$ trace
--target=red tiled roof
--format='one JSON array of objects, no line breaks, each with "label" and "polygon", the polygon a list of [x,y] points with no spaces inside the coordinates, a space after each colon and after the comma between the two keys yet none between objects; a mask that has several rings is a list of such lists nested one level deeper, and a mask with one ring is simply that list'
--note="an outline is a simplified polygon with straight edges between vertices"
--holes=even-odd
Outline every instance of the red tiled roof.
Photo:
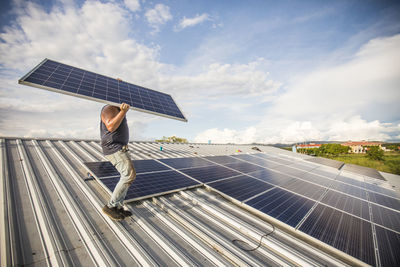
[{"label": "red tiled roof", "polygon": [[373,146],[382,145],[382,143],[380,142],[374,142],[362,141],[358,141],[352,142],[354,141],[350,141],[342,144],[344,146]]}]

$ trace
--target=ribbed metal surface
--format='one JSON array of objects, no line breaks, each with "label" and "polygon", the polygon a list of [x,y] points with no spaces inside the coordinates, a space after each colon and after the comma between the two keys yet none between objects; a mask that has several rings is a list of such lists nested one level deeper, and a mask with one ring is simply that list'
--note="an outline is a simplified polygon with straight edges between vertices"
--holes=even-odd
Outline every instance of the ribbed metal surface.
[{"label": "ribbed metal surface", "polygon": [[[156,266],[296,266],[307,266],[344,265],[341,261],[334,258],[278,229],[272,235],[262,239],[262,247],[252,252],[244,251],[232,241],[236,239],[242,240],[247,247],[256,247],[262,235],[273,230],[270,224],[218,195],[203,188],[184,191],[173,194],[131,203],[127,206],[133,213],[133,217],[117,223],[102,214],[101,209],[109,196],[96,180],[88,179],[83,162],[105,160],[97,141],[39,140],[4,138],[0,140],[1,209],[1,266],[27,265],[76,266]],[[133,159],[139,159],[221,155],[233,153],[239,149],[243,152],[255,152],[248,146],[191,144],[187,145],[140,142],[131,142],[130,151]],[[260,150],[284,154],[278,149],[259,146]]]}]

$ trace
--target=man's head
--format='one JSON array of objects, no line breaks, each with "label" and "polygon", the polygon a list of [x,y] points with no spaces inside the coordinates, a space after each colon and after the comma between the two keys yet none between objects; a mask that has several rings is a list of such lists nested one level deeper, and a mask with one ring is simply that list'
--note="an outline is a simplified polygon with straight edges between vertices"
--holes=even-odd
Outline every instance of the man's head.
[{"label": "man's head", "polygon": [[102,111],[102,114],[106,115],[106,117],[114,117],[119,113],[120,109],[119,107],[110,105],[108,105],[104,107]]}]

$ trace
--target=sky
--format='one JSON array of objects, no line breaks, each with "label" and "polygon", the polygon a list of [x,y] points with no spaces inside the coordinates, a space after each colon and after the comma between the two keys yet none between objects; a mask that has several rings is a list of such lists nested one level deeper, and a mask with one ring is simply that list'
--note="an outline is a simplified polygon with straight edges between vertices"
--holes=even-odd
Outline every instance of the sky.
[{"label": "sky", "polygon": [[19,79],[45,58],[54,60],[166,93],[171,94],[187,118],[188,123],[131,110],[127,114],[131,140],[153,140],[174,135],[187,139],[191,142],[234,143],[289,143],[313,141],[356,141],[363,140],[400,141],[400,2],[379,0],[306,1],[199,1],[171,0],[161,1],[127,0],[101,1],[43,0],[31,1],[15,0],[0,2],[0,136],[60,138],[99,139],[99,113],[104,104],[18,84]]}]

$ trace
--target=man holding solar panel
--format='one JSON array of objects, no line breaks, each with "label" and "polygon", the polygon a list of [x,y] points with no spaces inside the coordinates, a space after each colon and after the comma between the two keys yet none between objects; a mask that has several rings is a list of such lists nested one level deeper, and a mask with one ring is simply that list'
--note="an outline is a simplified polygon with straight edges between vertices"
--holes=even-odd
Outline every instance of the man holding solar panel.
[{"label": "man holding solar panel", "polygon": [[115,106],[107,105],[102,108],[101,113],[100,129],[102,150],[105,156],[114,166],[120,174],[120,179],[113,191],[113,192],[109,201],[103,208],[103,212],[112,219],[118,221],[123,220],[124,218],[133,215],[130,211],[123,209],[123,202],[130,186],[136,178],[136,172],[128,152],[129,132],[126,118],[126,114],[130,107],[127,103],[122,103],[119,108]]}]

